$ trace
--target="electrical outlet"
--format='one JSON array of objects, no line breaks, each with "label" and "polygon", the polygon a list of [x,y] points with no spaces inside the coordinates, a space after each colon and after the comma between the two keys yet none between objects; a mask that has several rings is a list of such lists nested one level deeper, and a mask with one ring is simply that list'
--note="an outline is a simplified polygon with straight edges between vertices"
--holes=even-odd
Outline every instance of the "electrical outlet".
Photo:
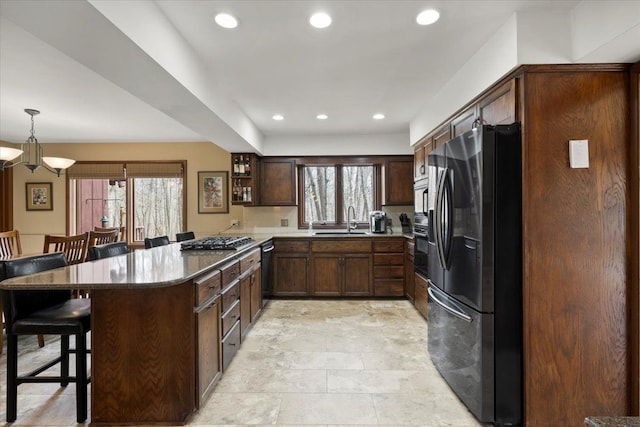
[{"label": "electrical outlet", "polygon": [[231,226],[239,227],[240,223],[240,220],[236,219],[232,219],[231,222]]},{"label": "electrical outlet", "polygon": [[284,227],[288,227],[288,219],[281,219],[281,226]]}]

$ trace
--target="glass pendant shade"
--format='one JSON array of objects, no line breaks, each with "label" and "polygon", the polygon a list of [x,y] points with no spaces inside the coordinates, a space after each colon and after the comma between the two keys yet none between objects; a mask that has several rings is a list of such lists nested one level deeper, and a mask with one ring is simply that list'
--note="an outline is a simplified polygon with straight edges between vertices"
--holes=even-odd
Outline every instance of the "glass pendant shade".
[{"label": "glass pendant shade", "polygon": [[16,158],[22,154],[23,152],[22,150],[8,147],[0,147],[0,161],[8,162]]}]

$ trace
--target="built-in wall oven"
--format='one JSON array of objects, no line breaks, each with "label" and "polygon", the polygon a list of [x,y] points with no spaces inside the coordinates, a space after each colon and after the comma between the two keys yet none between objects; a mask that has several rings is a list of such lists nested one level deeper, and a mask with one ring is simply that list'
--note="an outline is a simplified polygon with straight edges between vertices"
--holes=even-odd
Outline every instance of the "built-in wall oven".
[{"label": "built-in wall oven", "polygon": [[414,265],[415,271],[426,279],[428,277],[429,231],[430,217],[428,209],[428,180],[423,180],[415,183],[414,188],[414,240],[415,244],[414,261]]}]

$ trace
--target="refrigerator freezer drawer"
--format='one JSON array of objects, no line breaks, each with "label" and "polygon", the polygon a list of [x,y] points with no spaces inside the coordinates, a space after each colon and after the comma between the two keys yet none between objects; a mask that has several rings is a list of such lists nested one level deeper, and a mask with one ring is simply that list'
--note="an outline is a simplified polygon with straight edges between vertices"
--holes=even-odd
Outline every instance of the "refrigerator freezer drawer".
[{"label": "refrigerator freezer drawer", "polygon": [[481,422],[494,422],[494,357],[493,314],[480,313],[459,303],[434,287],[430,285],[428,289],[429,294],[428,309],[428,348],[432,361],[440,373],[457,395]]}]

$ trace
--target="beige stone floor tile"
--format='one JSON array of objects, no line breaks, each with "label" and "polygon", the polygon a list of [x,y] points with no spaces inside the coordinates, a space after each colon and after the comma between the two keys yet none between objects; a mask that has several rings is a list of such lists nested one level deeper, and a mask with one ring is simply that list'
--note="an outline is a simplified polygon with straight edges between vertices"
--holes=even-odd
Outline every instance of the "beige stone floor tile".
[{"label": "beige stone floor tile", "polygon": [[380,425],[382,424],[416,425],[438,427],[449,425],[458,425],[469,427],[481,426],[469,411],[453,396],[449,398],[437,395],[418,393],[408,394],[374,394],[373,396]]},{"label": "beige stone floor tile", "polygon": [[205,405],[192,420],[191,425],[239,425],[246,424],[250,425],[261,424],[270,425],[275,423],[277,419],[280,407],[281,397],[279,393],[215,393],[210,396]]},{"label": "beige stone floor tile", "polygon": [[220,392],[224,393],[235,392],[326,392],[326,371],[322,370],[291,370],[276,369],[264,372],[258,372],[254,370],[237,370],[225,373],[213,392]]},{"label": "beige stone floor tile", "polygon": [[401,393],[413,390],[411,383],[411,378],[416,371],[366,370],[357,371],[355,370],[329,370],[327,373],[327,388],[330,393]]},{"label": "beige stone floor tile", "polygon": [[365,394],[342,394],[320,393],[289,393],[283,395],[277,424],[347,424],[351,425],[366,424],[377,424],[377,419],[375,409],[371,395]]},{"label": "beige stone floor tile", "polygon": [[289,361],[289,369],[338,369],[361,370],[365,368],[362,360],[362,355],[358,353],[330,352],[287,352],[284,357]]},{"label": "beige stone floor tile", "polygon": [[364,368],[368,370],[427,370],[433,367],[425,348],[424,352],[411,352],[389,353],[378,352],[362,353],[362,357],[364,364]]}]

